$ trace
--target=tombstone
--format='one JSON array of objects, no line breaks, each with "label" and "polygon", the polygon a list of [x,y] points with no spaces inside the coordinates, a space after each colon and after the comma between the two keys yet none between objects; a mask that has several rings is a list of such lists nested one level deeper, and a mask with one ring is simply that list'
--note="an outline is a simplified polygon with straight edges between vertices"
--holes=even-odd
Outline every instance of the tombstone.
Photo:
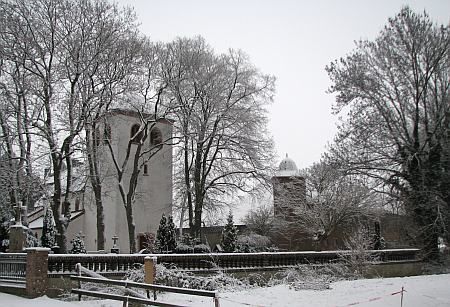
[{"label": "tombstone", "polygon": [[9,252],[22,252],[26,246],[27,230],[29,229],[22,224],[22,213],[25,207],[21,205],[21,201],[15,207],[16,213],[16,218],[15,225],[10,226],[9,231]]},{"label": "tombstone", "polygon": [[120,252],[120,251],[117,245],[118,236],[116,235],[112,237],[113,243],[113,247],[111,249],[111,253],[114,253],[119,254]]}]

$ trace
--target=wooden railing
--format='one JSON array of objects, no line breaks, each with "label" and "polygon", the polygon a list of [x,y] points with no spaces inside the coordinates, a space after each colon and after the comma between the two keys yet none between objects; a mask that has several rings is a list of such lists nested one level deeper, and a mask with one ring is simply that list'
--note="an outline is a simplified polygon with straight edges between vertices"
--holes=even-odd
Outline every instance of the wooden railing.
[{"label": "wooden railing", "polygon": [[[183,270],[196,271],[214,270],[218,268],[226,270],[232,270],[262,268],[277,268],[288,267],[303,264],[323,264],[338,261],[343,258],[350,255],[352,251],[333,251],[317,252],[310,251],[306,252],[289,252],[267,253],[221,253],[199,254],[159,254],[151,255],[157,257],[159,263],[168,264],[172,264]],[[122,275],[137,264],[143,264],[146,255],[134,254],[101,254],[97,255],[93,254],[79,255],[64,254],[64,255],[53,254],[49,255],[48,268],[48,276],[71,275],[75,273],[75,264],[80,262],[83,267],[106,276],[109,275]],[[370,251],[373,261],[384,262],[407,261],[412,261],[417,260],[418,249],[392,249],[390,250],[384,250]]]},{"label": "wooden railing", "polygon": [[27,253],[0,253],[0,280],[5,281],[12,281],[10,282],[19,281],[25,281],[26,277],[26,269]]},{"label": "wooden railing", "polygon": [[[212,298],[215,307],[219,307],[219,299],[217,291],[213,291],[183,288],[158,285],[153,284],[154,280],[154,266],[152,270],[151,268],[146,266],[146,269],[151,269],[145,271],[146,277],[146,283],[140,283],[129,281],[111,280],[83,267],[79,262],[75,267],[77,272],[77,276],[72,275],[70,276],[71,280],[78,282],[78,288],[73,288],[72,293],[77,294],[80,302],[83,295],[106,299],[111,299],[121,301],[123,302],[123,306],[128,306],[128,302],[155,306],[174,307],[182,307],[184,306],[163,302],[157,300],[157,292],[165,292],[196,296],[207,297]],[[98,291],[94,291],[82,289],[81,282],[100,284],[109,288],[114,287],[120,292],[124,290],[125,294],[112,294]],[[147,296],[133,289],[140,289],[145,290]],[[153,292],[153,300],[150,299],[150,292]],[[82,276],[83,274],[88,276]]]},{"label": "wooden railing", "polygon": [[[82,282],[97,283],[108,286],[122,286],[126,288],[137,288],[149,291],[167,292],[197,296],[208,297],[212,298],[215,306],[219,307],[219,300],[218,293],[214,291],[201,290],[184,288],[173,287],[127,281],[94,278],[90,277],[76,276],[71,275],[70,278],[75,281]],[[72,293],[79,295],[79,301],[82,295],[106,299],[110,299],[122,301],[125,303],[130,302],[157,306],[176,307],[181,307],[183,306],[162,302],[156,300],[156,296],[153,300],[150,299],[150,295],[146,298],[140,297],[136,297],[125,295],[111,294],[97,291],[83,290],[81,286],[77,289],[72,289]]]}]

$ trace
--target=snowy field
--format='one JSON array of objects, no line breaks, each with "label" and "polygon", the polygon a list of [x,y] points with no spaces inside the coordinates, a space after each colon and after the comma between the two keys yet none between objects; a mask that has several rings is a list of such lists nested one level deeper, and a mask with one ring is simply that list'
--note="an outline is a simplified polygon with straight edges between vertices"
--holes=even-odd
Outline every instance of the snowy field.
[{"label": "snowy field", "polygon": [[[331,289],[322,291],[304,290],[295,291],[283,285],[266,288],[259,288],[248,290],[220,293],[220,307],[239,306],[378,306],[400,306],[401,296],[399,292],[404,287],[403,307],[440,306],[450,306],[450,274],[443,275],[433,275],[399,278],[391,278],[335,282],[331,285]],[[32,307],[74,307],[78,306],[109,307],[117,307],[122,306],[122,302],[104,301],[65,302],[45,297],[30,300],[6,294],[0,293],[0,306],[9,307],[19,307],[23,306]],[[171,295],[159,295],[158,300],[188,306],[214,306],[212,299],[193,299],[189,296],[169,294]]]}]

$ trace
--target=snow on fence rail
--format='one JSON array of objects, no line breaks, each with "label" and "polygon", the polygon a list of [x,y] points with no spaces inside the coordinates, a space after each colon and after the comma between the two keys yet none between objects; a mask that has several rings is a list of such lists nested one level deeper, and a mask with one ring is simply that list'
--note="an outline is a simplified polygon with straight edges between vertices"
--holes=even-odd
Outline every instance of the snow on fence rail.
[{"label": "snow on fence rail", "polygon": [[[300,264],[322,264],[337,261],[343,257],[351,255],[352,251],[324,251],[320,252],[308,251],[303,252],[243,253],[220,253],[198,254],[157,254],[151,255],[157,257],[159,263],[168,264],[172,264],[181,269],[197,271],[212,270],[217,268],[226,269],[277,268],[293,266]],[[70,275],[75,273],[75,265],[79,263],[90,270],[106,275],[122,275],[137,264],[144,264],[144,258],[149,255],[133,254],[79,254],[75,255],[71,254],[50,254],[48,260],[48,276]],[[390,249],[386,250],[376,250],[370,251],[371,257],[374,261],[382,262],[411,261],[417,260],[417,255],[420,249]]]}]

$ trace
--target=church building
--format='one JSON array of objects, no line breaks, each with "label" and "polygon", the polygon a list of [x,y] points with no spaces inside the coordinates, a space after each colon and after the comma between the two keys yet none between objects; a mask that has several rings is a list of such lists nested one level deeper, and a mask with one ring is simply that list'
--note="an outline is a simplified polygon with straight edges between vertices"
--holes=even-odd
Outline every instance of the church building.
[{"label": "church building", "polygon": [[[153,157],[144,155],[139,162],[143,164],[137,180],[137,187],[133,210],[134,221],[136,228],[136,242],[138,250],[144,248],[148,237],[155,237],[162,214],[172,215],[172,146],[168,144],[172,136],[172,121],[165,119],[157,120],[156,125],[149,125],[148,137],[144,143],[143,150],[147,151],[152,146],[162,145],[160,149]],[[104,208],[105,238],[105,248],[108,253],[113,246],[113,237],[117,237],[117,245],[121,252],[129,252],[128,228],[125,209],[120,193],[117,173],[111,152],[105,142],[98,145],[102,184],[102,200]],[[75,163],[74,172],[73,199],[71,203],[71,219],[67,233],[67,241],[69,242],[79,233],[83,235],[87,251],[97,251],[97,221],[95,200],[88,175],[89,171],[86,163]],[[125,158],[129,141],[139,130],[142,118],[140,113],[131,110],[113,109],[107,113],[100,123],[99,139],[109,138],[114,157],[120,166]],[[40,237],[42,229],[44,207],[39,207],[28,215],[29,228]],[[122,183],[125,191],[128,191],[128,185],[131,174],[132,162],[137,144],[131,144],[130,160],[126,166]],[[144,114],[144,120],[151,116]],[[50,192],[52,183],[48,182]]]}]

